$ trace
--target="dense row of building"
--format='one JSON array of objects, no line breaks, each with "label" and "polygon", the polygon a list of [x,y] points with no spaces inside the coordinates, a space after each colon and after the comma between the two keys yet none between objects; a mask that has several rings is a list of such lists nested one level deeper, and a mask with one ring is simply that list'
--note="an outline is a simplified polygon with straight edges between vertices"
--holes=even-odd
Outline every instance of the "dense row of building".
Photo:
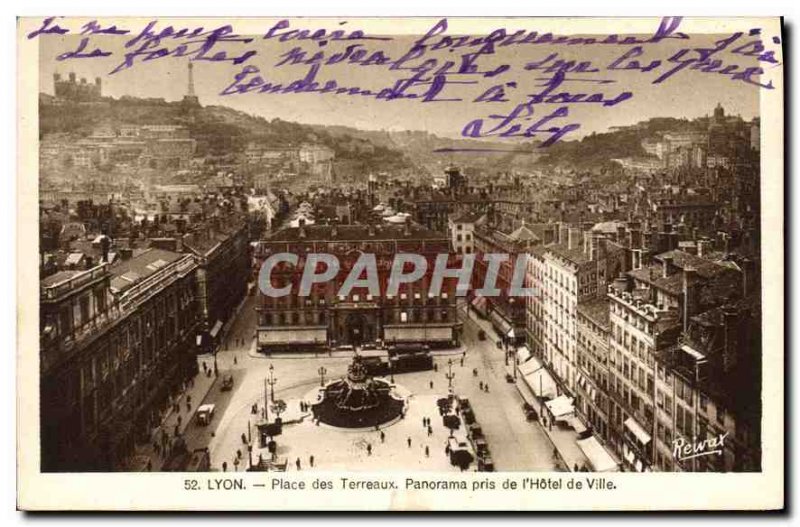
[{"label": "dense row of building", "polygon": [[247,226],[243,212],[234,208],[230,197],[211,207],[200,206],[199,201],[174,207],[181,214],[170,215],[168,206],[151,221],[127,223],[113,238],[98,230],[107,228],[109,222],[96,219],[108,214],[108,207],[77,207],[60,215],[64,222],[53,244],[43,244],[40,307],[41,462],[43,471],[124,470],[136,443],[150,441],[151,430],[158,422],[167,400],[197,371],[197,354],[213,352],[247,291],[251,273]]}]

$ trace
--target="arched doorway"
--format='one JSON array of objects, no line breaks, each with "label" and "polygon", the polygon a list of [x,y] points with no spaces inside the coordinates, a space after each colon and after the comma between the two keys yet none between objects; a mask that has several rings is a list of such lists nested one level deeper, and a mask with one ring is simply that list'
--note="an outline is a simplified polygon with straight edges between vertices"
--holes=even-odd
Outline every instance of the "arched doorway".
[{"label": "arched doorway", "polygon": [[366,319],[362,314],[352,313],[347,316],[345,322],[346,334],[350,344],[356,346],[363,344],[366,338]]}]

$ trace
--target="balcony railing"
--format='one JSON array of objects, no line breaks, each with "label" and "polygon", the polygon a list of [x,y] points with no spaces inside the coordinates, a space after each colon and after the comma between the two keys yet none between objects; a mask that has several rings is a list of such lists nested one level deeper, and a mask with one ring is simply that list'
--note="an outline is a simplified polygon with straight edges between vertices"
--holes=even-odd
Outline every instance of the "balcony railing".
[{"label": "balcony railing", "polygon": [[58,283],[46,287],[42,287],[40,293],[41,300],[50,300],[55,299],[67,293],[108,274],[107,270],[108,264],[104,263],[93,268],[77,274]]}]

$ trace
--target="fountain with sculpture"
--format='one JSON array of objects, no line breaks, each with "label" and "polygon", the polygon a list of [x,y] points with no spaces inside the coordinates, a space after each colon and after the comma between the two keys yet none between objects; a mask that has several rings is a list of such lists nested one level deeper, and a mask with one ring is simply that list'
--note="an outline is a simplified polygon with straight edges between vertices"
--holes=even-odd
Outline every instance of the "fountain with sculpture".
[{"label": "fountain with sculpture", "polygon": [[312,405],[313,414],[320,422],[335,427],[356,429],[376,427],[392,422],[403,415],[405,404],[404,398],[396,393],[394,385],[386,380],[370,376],[367,368],[360,355],[356,355],[349,366],[347,375],[340,380],[332,382],[320,390],[321,401]]}]

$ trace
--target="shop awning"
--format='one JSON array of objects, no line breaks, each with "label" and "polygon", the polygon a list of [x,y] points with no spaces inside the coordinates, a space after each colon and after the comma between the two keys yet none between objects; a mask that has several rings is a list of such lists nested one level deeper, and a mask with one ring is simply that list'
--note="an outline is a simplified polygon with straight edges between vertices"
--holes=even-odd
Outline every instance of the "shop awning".
[{"label": "shop awning", "polygon": [[210,332],[210,336],[213,338],[216,338],[222,328],[223,324],[221,320],[217,320]]},{"label": "shop awning", "polygon": [[531,357],[529,360],[520,364],[518,371],[523,378],[525,382],[534,394],[540,397],[553,398],[557,396],[557,386],[554,380],[536,357]]},{"label": "shop awning", "polygon": [[453,326],[442,327],[414,326],[408,327],[384,326],[384,342],[418,342],[441,341],[450,341],[453,337]]},{"label": "shop awning", "polygon": [[519,362],[524,362],[528,360],[531,356],[531,351],[527,345],[517,347],[516,355]]},{"label": "shop awning", "polygon": [[295,344],[325,344],[327,341],[327,327],[309,328],[290,328],[274,328],[260,329],[258,332],[258,343],[264,345]]},{"label": "shop awning", "polygon": [[594,472],[614,472],[618,471],[618,464],[603,446],[602,446],[594,435],[586,439],[576,441],[577,445],[586,456]]},{"label": "shop awning", "polygon": [[487,307],[487,302],[486,298],[481,296],[476,296],[472,301],[472,305],[475,309],[481,313],[485,314]]},{"label": "shop awning", "polygon": [[568,424],[579,434],[585,432],[587,429],[586,425],[583,422],[577,415],[573,415],[567,419]]},{"label": "shop awning", "polygon": [[513,328],[510,323],[503,318],[497,311],[493,311],[490,317],[492,324],[499,334],[510,338],[514,338],[513,333]]},{"label": "shop awning", "polygon": [[651,437],[637,421],[633,417],[629,417],[624,423],[625,427],[633,434],[642,445],[646,445],[651,439]]},{"label": "shop awning", "polygon": [[573,399],[564,395],[562,395],[554,399],[544,403],[555,420],[564,420],[568,417],[574,414],[575,410],[573,404]]}]

